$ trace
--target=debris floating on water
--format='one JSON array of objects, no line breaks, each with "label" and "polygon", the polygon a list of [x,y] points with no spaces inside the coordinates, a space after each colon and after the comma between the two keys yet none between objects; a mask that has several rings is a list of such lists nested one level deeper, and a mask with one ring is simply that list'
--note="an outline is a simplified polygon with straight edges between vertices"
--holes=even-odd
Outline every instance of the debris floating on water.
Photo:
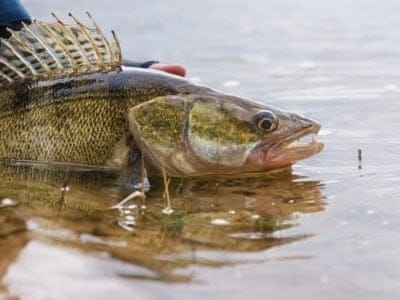
[{"label": "debris floating on water", "polygon": [[223,226],[230,225],[230,222],[224,219],[215,219],[211,220],[210,224],[214,225]]},{"label": "debris floating on water", "polygon": [[362,168],[362,150],[360,149],[358,149],[358,169],[361,170]]}]

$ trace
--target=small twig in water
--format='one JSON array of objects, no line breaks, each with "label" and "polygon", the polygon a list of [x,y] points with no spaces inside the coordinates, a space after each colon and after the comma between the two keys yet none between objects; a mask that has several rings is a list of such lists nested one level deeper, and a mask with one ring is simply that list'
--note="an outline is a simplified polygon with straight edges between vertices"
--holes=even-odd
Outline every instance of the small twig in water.
[{"label": "small twig in water", "polygon": [[161,161],[161,168],[163,179],[164,187],[165,189],[164,193],[167,204],[167,207],[171,207],[171,203],[169,191],[169,187],[170,179],[167,178],[167,176],[164,165],[163,161]]},{"label": "small twig in water", "polygon": [[358,169],[361,170],[362,168],[362,150],[360,149],[358,149]]}]

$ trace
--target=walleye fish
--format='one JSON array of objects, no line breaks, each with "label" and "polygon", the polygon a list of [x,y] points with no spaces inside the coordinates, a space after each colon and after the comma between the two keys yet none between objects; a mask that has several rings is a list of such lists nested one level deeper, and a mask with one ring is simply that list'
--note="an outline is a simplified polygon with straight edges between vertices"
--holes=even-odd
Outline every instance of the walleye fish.
[{"label": "walleye fish", "polygon": [[113,32],[113,40],[107,39],[93,20],[92,28],[82,24],[71,15],[75,23],[69,26],[57,18],[55,23],[34,22],[18,31],[10,30],[10,38],[0,40],[3,48],[0,54],[0,160],[4,163],[20,163],[53,165],[82,166],[90,168],[118,168],[126,172],[126,184],[134,186],[143,181],[147,174],[160,174],[162,170],[169,177],[184,177],[257,173],[288,167],[300,160],[321,152],[323,145],[313,139],[307,143],[298,143],[302,137],[319,133],[320,125],[313,120],[250,100],[221,93],[204,86],[194,84],[183,78],[159,71],[134,68],[123,68],[120,45]]}]

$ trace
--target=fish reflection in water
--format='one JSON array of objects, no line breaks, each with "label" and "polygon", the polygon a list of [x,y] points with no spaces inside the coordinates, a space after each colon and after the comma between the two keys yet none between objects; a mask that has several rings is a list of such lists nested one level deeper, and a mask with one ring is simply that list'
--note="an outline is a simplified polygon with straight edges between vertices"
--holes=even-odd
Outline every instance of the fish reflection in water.
[{"label": "fish reflection in water", "polygon": [[[184,274],[174,271],[195,266],[217,267],[246,262],[226,259],[209,259],[197,254],[208,250],[242,252],[260,251],[279,245],[290,243],[307,237],[306,235],[282,237],[272,233],[293,226],[294,212],[309,213],[323,210],[324,198],[321,191],[322,184],[287,172],[258,178],[236,179],[215,179],[208,181],[177,181],[170,184],[174,212],[166,215],[161,180],[148,195],[146,201],[132,201],[121,211],[110,208],[130,192],[120,188],[117,173],[104,171],[62,170],[23,166],[0,166],[0,199],[11,199],[18,202],[17,206],[5,206],[0,208],[0,275],[3,281],[8,268],[15,263],[20,252],[31,241],[39,241],[50,247],[59,247],[78,250],[83,253],[105,253],[116,260],[143,267],[150,271],[144,275],[126,272],[118,275],[129,278],[184,282],[194,280],[196,275],[191,272]],[[125,230],[120,226],[122,221],[127,223],[132,230]]]}]

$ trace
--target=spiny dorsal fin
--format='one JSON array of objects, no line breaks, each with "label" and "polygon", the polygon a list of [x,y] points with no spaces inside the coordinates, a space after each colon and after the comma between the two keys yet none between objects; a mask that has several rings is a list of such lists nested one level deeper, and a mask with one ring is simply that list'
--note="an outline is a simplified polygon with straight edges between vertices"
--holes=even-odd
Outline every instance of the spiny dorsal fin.
[{"label": "spiny dorsal fin", "polygon": [[120,45],[114,32],[112,32],[114,41],[109,42],[88,12],[87,14],[94,24],[94,28],[87,27],[70,14],[69,15],[76,23],[72,25],[65,24],[53,14],[56,21],[55,23],[46,23],[35,21],[30,25],[23,24],[23,28],[19,31],[9,30],[11,36],[7,39],[0,39],[3,48],[0,52],[0,88],[14,82],[27,79],[42,78],[50,79],[68,75],[77,75],[96,72],[105,72],[119,70],[122,62]]}]

